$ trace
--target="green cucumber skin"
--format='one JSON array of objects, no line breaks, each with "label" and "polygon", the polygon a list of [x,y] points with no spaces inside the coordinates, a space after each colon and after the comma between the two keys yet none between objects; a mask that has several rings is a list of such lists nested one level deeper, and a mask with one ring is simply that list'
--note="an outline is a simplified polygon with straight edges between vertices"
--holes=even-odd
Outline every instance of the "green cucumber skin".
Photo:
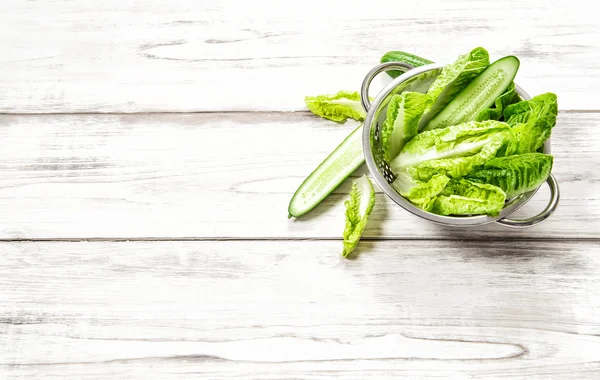
[{"label": "green cucumber skin", "polygon": [[[476,77],[440,112],[425,126],[422,131],[430,130],[451,125],[455,125],[474,120],[481,110],[491,107],[494,103],[495,99],[503,93],[513,81],[519,68],[520,63],[517,57],[513,56],[506,56],[496,61],[489,66],[480,74]],[[479,85],[489,79],[493,79],[493,77],[500,70],[509,70],[508,75],[502,79],[501,85],[485,95],[484,102],[477,108],[472,104],[467,104],[473,97],[474,93]],[[448,117],[450,120],[443,120]]]},{"label": "green cucumber skin", "polygon": [[[408,53],[401,51],[389,51],[382,56],[380,61],[381,63],[392,62],[400,62],[409,64],[415,67],[423,66],[434,62],[424,58]],[[399,70],[391,70],[386,72],[390,77],[395,78],[405,73],[405,71]]]},{"label": "green cucumber skin", "polygon": [[[334,190],[362,164],[364,163],[364,155],[362,149],[362,123],[345,138],[343,142],[307,177],[294,194],[290,202],[288,209],[288,218],[295,217],[299,217],[307,213],[313,209]],[[321,173],[320,170],[325,171],[330,167],[334,166],[344,154],[344,150],[347,150],[347,158],[339,171],[336,172],[338,178],[327,177],[327,173]],[[323,182],[322,190],[315,195],[310,195],[310,184]],[[303,202],[302,195],[307,195],[309,201]]]}]

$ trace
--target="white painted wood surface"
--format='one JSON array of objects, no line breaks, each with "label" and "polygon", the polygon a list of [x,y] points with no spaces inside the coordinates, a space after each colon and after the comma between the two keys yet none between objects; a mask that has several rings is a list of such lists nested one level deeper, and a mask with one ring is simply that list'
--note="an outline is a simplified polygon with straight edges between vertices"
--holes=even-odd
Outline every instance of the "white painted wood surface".
[{"label": "white painted wood surface", "polygon": [[377,64],[382,54],[390,50],[405,50],[439,62],[450,62],[459,54],[480,45],[488,48],[496,59],[507,54],[517,54],[522,62],[517,82],[533,94],[554,91],[558,93],[562,109],[596,109],[600,93],[600,30],[593,0],[520,0],[398,1],[380,0],[359,2],[310,0],[298,2],[221,0],[185,1],[59,0],[31,1],[15,0],[0,3],[0,112],[135,112],[156,111],[303,110],[303,96],[347,89],[357,89],[367,71]]},{"label": "white painted wood surface", "polygon": [[[339,238],[344,225],[344,205],[351,181],[346,181],[336,192],[309,214],[297,220],[287,220],[287,207],[292,195],[301,182],[356,125],[337,125],[305,113],[217,114],[0,116],[0,140],[5,145],[0,151],[0,237],[5,239],[60,238]],[[556,157],[553,171],[561,186],[561,203],[555,214],[543,224],[534,229],[512,230],[495,224],[473,229],[444,228],[421,220],[397,206],[378,190],[377,205],[370,219],[365,236],[373,238],[429,238],[510,237],[595,238],[600,236],[600,194],[598,190],[600,159],[600,113],[562,113],[554,130],[553,153]],[[549,191],[544,187],[518,215],[533,216],[546,206]]]},{"label": "white painted wood surface", "polygon": [[596,242],[534,242],[384,241],[360,243],[363,253],[358,260],[339,261],[340,242],[240,242],[0,243],[0,378],[46,379],[50,377],[91,379],[96,378],[160,379],[299,378],[306,379],[405,378],[594,379],[600,370],[600,328],[597,312],[600,307],[597,285],[600,280],[600,245]]},{"label": "white painted wood surface", "polygon": [[[308,0],[300,2],[220,0],[136,1],[16,1],[0,2],[0,290],[0,380],[65,379],[468,379],[600,379],[600,177],[599,32],[594,1],[374,1],[359,3]],[[302,180],[355,125],[335,125],[303,111],[303,96],[359,87],[363,76],[386,50],[407,50],[443,63],[480,44],[497,56],[516,53],[522,63],[517,82],[531,93],[557,92],[561,114],[553,136],[554,172],[561,185],[562,200],[555,215],[539,227],[518,232],[493,225],[475,229],[448,229],[418,220],[377,194],[377,203],[355,260],[340,261],[343,202],[350,184],[346,182],[316,210],[301,220],[286,220],[287,201]],[[544,208],[545,188],[518,215],[528,216]]]}]

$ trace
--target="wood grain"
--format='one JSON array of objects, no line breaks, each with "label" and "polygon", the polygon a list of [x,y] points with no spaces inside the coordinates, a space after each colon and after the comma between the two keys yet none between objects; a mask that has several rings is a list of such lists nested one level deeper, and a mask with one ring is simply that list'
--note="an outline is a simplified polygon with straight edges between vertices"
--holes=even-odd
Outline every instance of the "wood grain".
[{"label": "wood grain", "polygon": [[[0,6],[0,320],[0,380],[73,379],[552,379],[600,379],[600,173],[600,110],[596,101],[600,95],[600,31],[593,1],[477,0],[399,2],[379,0],[350,4],[346,1],[205,0],[77,1],[1,1]],[[561,113],[553,135],[554,173],[561,186],[561,202],[555,215],[539,227],[518,232],[493,225],[467,230],[445,228],[420,220],[394,205],[380,192],[356,260],[340,260],[344,200],[350,187],[348,180],[316,210],[300,220],[287,220],[287,203],[298,185],[356,124],[336,125],[303,112],[305,95],[358,89],[364,75],[387,50],[406,50],[443,63],[476,46],[486,46],[494,58],[513,53],[522,60],[517,82],[532,95],[550,91],[558,93]],[[530,216],[543,208],[549,191],[543,189],[517,216]],[[379,78],[374,91],[387,80]]]},{"label": "wood grain", "polygon": [[592,379],[600,376],[600,305],[599,242],[468,242],[448,241],[360,242],[360,259],[339,261],[340,242],[304,242],[248,242],[0,243],[0,379],[75,378],[212,378],[293,378],[297,379],[354,378],[497,378]]},{"label": "wood grain", "polygon": [[306,95],[357,89],[367,71],[377,64],[382,54],[390,50],[405,50],[439,62],[449,62],[478,45],[488,48],[495,59],[508,54],[516,54],[522,61],[517,82],[533,95],[553,90],[559,95],[561,109],[598,109],[597,100],[600,95],[600,30],[597,23],[594,0],[566,1],[519,0],[489,1],[472,0],[403,2],[384,0],[361,2],[307,0],[293,3],[268,0],[248,2],[233,0],[176,1],[148,0],[131,2],[116,0],[46,1],[5,1],[0,4],[0,113],[21,113],[274,110],[301,110]]},{"label": "wood grain", "polygon": [[[316,166],[353,128],[355,124],[337,125],[303,113],[261,113],[257,114],[186,114],[109,115],[0,116],[0,210],[0,239],[104,238],[340,238],[343,227],[344,209],[343,202],[349,190],[349,180],[313,212],[297,220],[286,220],[288,202],[299,184]],[[452,239],[497,237],[578,238],[598,238],[600,234],[600,196],[598,192],[600,157],[597,153],[600,142],[600,113],[561,113],[553,135],[554,172],[561,186],[561,202],[556,213],[542,225],[528,230],[511,230],[495,225],[466,229],[444,228],[419,219],[395,205],[379,191],[376,206],[365,233],[366,238],[435,238]],[[545,186],[518,215],[531,216],[542,210],[547,200],[548,192]]]}]

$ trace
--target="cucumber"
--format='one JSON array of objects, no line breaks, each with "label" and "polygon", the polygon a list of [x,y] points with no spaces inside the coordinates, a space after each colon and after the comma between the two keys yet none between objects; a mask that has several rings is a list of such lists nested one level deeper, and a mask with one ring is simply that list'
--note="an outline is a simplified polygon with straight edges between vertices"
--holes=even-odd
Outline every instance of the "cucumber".
[{"label": "cucumber", "polygon": [[508,56],[498,60],[490,65],[480,74],[476,77],[460,92],[451,100],[449,104],[428,123],[423,130],[430,130],[455,125],[474,120],[481,111],[492,106],[497,98],[504,93],[515,77],[519,67],[520,62],[515,56]]},{"label": "cucumber", "polygon": [[349,176],[364,162],[364,158],[362,146],[362,123],[309,175],[296,191],[291,200],[288,209],[288,218],[301,216],[310,211],[335,189],[341,182]]},{"label": "cucumber", "polygon": [[[296,191],[291,200],[288,209],[289,217],[299,217],[309,212],[334,190],[341,182],[352,174],[364,161],[362,146],[362,123],[309,175]],[[381,63],[390,62],[402,62],[417,67],[433,63],[433,62],[415,55],[400,51],[390,51],[382,56]],[[405,72],[401,70],[393,70],[386,72],[393,78],[397,77]]]},{"label": "cucumber", "polygon": [[[382,56],[380,61],[381,63],[392,62],[401,62],[409,64],[415,67],[423,66],[429,64],[433,63],[433,62],[424,58],[408,53],[400,51],[389,51]],[[406,71],[400,70],[391,70],[386,72],[390,77],[395,78],[399,76]]]}]

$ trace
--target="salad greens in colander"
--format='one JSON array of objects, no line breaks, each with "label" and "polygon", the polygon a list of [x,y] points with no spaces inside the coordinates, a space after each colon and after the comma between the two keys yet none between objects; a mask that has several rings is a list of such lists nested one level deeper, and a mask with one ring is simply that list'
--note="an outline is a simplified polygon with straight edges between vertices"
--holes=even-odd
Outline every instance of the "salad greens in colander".
[{"label": "salad greens in colander", "polygon": [[[488,52],[480,46],[444,67],[427,92],[405,91],[391,97],[379,138],[384,159],[394,175],[393,188],[415,206],[432,213],[451,216],[496,215],[503,209],[507,200],[538,188],[549,177],[553,163],[553,156],[541,153],[544,143],[550,136],[558,114],[557,96],[551,92],[522,101],[513,82],[521,62],[514,56],[503,57],[491,63]],[[305,180],[292,199],[288,210],[290,216],[299,217],[312,209],[331,192],[364,161],[360,147],[361,125]],[[353,183],[346,209],[343,256],[347,257],[357,246],[375,202],[375,192],[369,179],[363,175]],[[349,118],[364,122],[365,114],[361,107],[359,94],[341,90],[337,95],[308,96],[305,100],[308,109],[316,115],[339,122],[345,121]],[[415,66],[425,65],[431,61],[407,53],[395,51],[384,54],[381,62],[388,61],[393,57]],[[389,76],[397,77],[402,72],[394,71]]]},{"label": "salad greens in colander", "polygon": [[384,148],[384,157],[388,162],[398,156],[404,145],[418,134],[418,123],[426,109],[432,104],[432,99],[426,94],[415,92],[406,92],[394,95],[391,99],[387,109],[387,118],[382,128],[381,135],[382,144]]},{"label": "salad greens in colander", "polygon": [[511,127],[507,123],[491,120],[479,122],[474,121],[445,128],[422,132],[406,144],[397,157],[389,164],[395,175],[406,170],[416,179],[427,180],[434,174],[445,174],[452,178],[457,178],[465,176],[475,167],[482,165],[487,161],[508,150],[511,153],[515,151],[517,143],[515,135]]},{"label": "salad greens in colander", "polygon": [[530,101],[522,101],[513,105],[508,106],[505,111],[504,116],[508,124],[512,127],[519,141],[519,146],[518,153],[525,153],[534,152],[541,148],[545,141],[550,137],[551,131],[555,124],[558,112],[557,99],[556,95],[552,93],[547,93],[533,97]]},{"label": "salad greens in colander", "polygon": [[535,189],[543,183],[549,175],[552,168],[553,160],[553,156],[540,153],[527,153],[523,154],[495,158],[485,163],[483,167],[473,171],[467,176],[467,179],[478,182],[491,184],[501,188],[509,198]]},{"label": "salad greens in colander", "polygon": [[426,210],[441,215],[474,215],[488,213],[498,213],[503,207],[507,195],[498,187],[493,185],[482,183],[478,183],[461,178],[450,181],[442,193],[429,203]]}]

